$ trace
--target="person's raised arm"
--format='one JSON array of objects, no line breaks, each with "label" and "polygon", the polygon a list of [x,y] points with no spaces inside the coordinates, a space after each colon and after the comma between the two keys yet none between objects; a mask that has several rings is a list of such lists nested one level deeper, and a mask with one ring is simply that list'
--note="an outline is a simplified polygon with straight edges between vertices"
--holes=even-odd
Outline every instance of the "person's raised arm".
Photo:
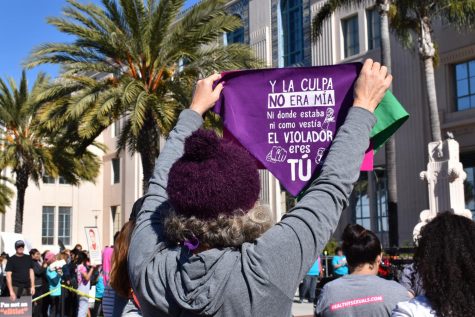
[{"label": "person's raised arm", "polygon": [[249,258],[248,264],[251,271],[275,286],[288,296],[292,298],[298,284],[322,250],[337,226],[342,210],[348,206],[348,200],[353,188],[353,184],[357,181],[364,154],[369,145],[370,132],[376,121],[373,112],[383,97],[392,80],[392,76],[387,74],[387,68],[368,59],[364,64],[360,74],[355,84],[354,97],[354,105],[350,110],[344,124],[339,129],[325,162],[319,177],[312,182],[297,205],[284,216],[282,221],[274,226],[269,230],[252,245],[243,251]]}]

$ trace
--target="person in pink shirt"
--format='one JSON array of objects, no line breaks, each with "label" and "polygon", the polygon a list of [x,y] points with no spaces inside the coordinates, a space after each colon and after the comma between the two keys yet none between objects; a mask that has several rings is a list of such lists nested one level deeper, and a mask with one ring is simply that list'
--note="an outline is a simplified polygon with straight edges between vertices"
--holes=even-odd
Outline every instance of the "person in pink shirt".
[{"label": "person in pink shirt", "polygon": [[[80,252],[77,257],[76,264],[77,262],[77,270],[76,272],[77,276],[78,286],[77,290],[81,293],[88,294],[90,289],[90,280],[94,271],[97,268],[94,266],[90,266],[88,270],[88,262],[89,260],[85,252]],[[78,299],[78,317],[86,317],[88,314],[88,297],[84,296],[80,296]]]},{"label": "person in pink shirt", "polygon": [[109,277],[112,265],[111,266],[113,251],[113,246],[108,246],[104,248],[102,255],[102,265],[104,284],[105,286],[109,285],[109,281],[110,277]]}]

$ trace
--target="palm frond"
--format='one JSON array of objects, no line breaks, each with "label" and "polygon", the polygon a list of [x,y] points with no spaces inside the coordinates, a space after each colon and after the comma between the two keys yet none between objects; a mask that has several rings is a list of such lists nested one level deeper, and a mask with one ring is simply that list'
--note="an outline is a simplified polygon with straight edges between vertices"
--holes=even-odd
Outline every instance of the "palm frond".
[{"label": "palm frond", "polygon": [[14,195],[14,192],[9,185],[11,185],[13,181],[8,178],[1,175],[0,176],[0,213],[5,213],[8,206],[9,207],[10,206],[12,199]]}]

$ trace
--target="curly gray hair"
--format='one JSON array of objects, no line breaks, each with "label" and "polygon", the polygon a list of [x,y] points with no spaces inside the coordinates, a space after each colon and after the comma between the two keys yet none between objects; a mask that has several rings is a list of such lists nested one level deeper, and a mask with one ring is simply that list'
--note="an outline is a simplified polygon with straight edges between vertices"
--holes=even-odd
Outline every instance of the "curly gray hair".
[{"label": "curly gray hair", "polygon": [[169,243],[177,245],[181,244],[186,240],[195,238],[199,240],[201,246],[209,248],[232,247],[239,247],[245,242],[253,242],[272,226],[274,222],[273,216],[269,207],[265,205],[257,205],[247,212],[242,211],[237,213],[232,217],[221,215],[214,219],[208,220],[202,220],[195,217],[186,217],[173,213],[169,214],[165,220],[165,234]]}]

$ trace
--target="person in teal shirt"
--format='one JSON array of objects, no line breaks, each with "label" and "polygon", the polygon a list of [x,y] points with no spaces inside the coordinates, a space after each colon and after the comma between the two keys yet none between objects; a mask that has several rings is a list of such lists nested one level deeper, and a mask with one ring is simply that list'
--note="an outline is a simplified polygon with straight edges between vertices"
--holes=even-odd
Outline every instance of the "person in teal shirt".
[{"label": "person in teal shirt", "polygon": [[50,316],[55,317],[60,313],[61,284],[62,268],[60,267],[53,267],[50,265],[56,261],[56,255],[52,252],[48,252],[45,256],[45,260],[48,265],[46,272],[46,275],[49,287],[50,295]]},{"label": "person in teal shirt", "polygon": [[299,287],[299,302],[302,303],[304,298],[308,299],[308,303],[315,303],[316,295],[316,288],[319,275],[321,278],[322,274],[321,265],[321,260],[319,256],[304,278],[302,282]]},{"label": "person in teal shirt", "polygon": [[350,274],[349,273],[349,271],[348,267],[346,257],[343,253],[341,248],[339,246],[336,250],[337,255],[333,257],[332,262],[333,270],[333,274],[335,277],[339,277]]},{"label": "person in teal shirt", "polygon": [[104,294],[105,287],[104,284],[103,272],[101,268],[98,274],[97,281],[95,287],[96,287],[95,296],[96,299],[92,313],[92,317],[96,317],[100,315],[100,311],[102,310],[102,301]]}]

